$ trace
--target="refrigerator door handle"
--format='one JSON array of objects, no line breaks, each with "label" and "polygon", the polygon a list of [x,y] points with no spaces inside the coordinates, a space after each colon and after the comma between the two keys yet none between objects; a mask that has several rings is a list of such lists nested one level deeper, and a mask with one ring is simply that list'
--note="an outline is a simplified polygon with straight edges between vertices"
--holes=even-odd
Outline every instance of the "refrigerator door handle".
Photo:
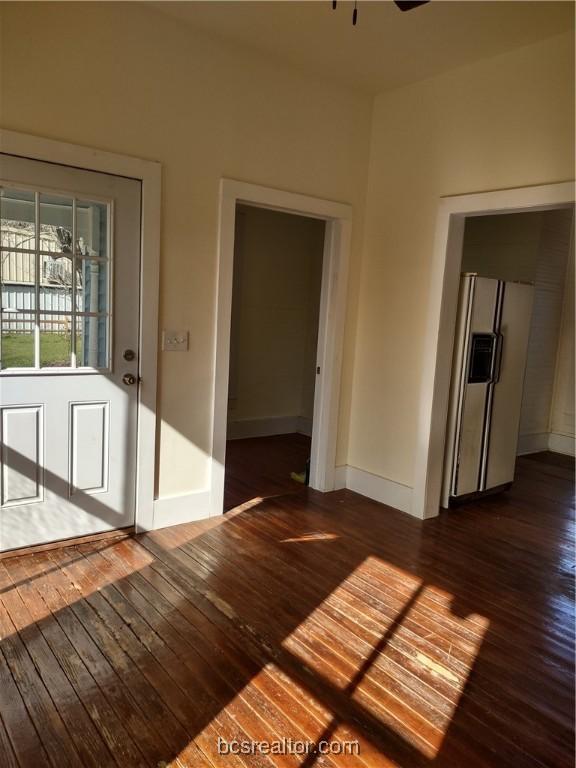
[{"label": "refrigerator door handle", "polygon": [[504,338],[502,334],[498,332],[496,340],[494,358],[494,362],[492,380],[495,385],[500,380],[502,361],[503,346]]}]

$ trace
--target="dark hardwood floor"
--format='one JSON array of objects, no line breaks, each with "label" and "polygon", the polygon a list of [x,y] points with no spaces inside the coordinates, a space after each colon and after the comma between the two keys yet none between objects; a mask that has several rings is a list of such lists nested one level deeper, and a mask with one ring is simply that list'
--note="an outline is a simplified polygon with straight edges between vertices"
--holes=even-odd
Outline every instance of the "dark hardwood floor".
[{"label": "dark hardwood floor", "polygon": [[304,486],[291,478],[291,472],[304,472],[306,461],[310,457],[311,439],[304,435],[295,433],[267,437],[251,438],[227,441],[225,475],[226,473],[224,509],[228,511],[256,498],[267,498],[284,494],[302,492]]},{"label": "dark hardwood floor", "polygon": [[[74,766],[250,766],[456,768],[551,766],[563,768],[573,765],[573,682],[574,466],[549,455],[520,459],[514,488],[502,496],[478,501],[424,523],[346,490],[324,495],[307,490],[275,497],[208,522],[184,525],[118,541],[108,540],[0,561],[0,765],[27,768]],[[309,742],[358,743],[359,755],[219,755],[218,738],[274,741],[283,737]]]}]

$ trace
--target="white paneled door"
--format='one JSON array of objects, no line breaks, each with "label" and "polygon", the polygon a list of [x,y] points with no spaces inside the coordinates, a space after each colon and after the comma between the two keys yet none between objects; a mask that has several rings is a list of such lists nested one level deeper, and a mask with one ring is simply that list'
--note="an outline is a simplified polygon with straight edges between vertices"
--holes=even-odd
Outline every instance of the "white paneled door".
[{"label": "white paneled door", "polygon": [[1,463],[0,486],[0,551],[112,530],[133,525],[135,511],[136,441],[137,422],[141,185],[139,181],[0,154],[0,224],[1,290],[0,334],[0,435]]}]

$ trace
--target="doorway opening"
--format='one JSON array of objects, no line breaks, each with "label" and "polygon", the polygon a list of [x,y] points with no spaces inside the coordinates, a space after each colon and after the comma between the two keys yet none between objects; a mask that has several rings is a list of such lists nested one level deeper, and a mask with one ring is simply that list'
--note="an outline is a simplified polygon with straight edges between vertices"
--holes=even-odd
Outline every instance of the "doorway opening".
[{"label": "doorway opening", "polygon": [[570,255],[573,233],[573,208],[563,207],[549,210],[465,217],[459,301],[452,368],[443,474],[441,506],[463,506],[484,496],[507,490],[515,479],[517,456],[529,455],[546,461],[557,460],[551,454],[574,455],[574,282],[573,259]]},{"label": "doorway opening", "polygon": [[[334,490],[340,385],[352,214],[350,205],[223,178],[220,193],[219,252],[210,499],[211,515],[218,515],[230,507],[230,498],[224,503],[227,436],[229,449],[228,467],[249,440],[260,440],[254,454],[278,459],[274,477],[280,478],[280,491],[288,481],[291,488],[306,485],[321,492]],[[259,459],[237,459],[235,475],[253,490],[251,501],[261,496],[247,480],[250,474],[258,476]],[[235,280],[237,289],[244,284],[251,298],[243,309],[241,299],[233,303]],[[238,330],[236,318],[249,317],[248,331]],[[267,495],[276,495],[275,490],[265,491],[261,472],[258,483]],[[242,260],[252,265],[248,275],[243,274]],[[301,299],[290,296],[300,284]],[[292,254],[282,267],[274,261],[288,256]],[[251,390],[245,385],[256,380],[257,386]],[[240,265],[235,274],[235,254]],[[247,243],[253,253],[246,255]],[[293,228],[282,233],[282,226]]]},{"label": "doorway opening", "polygon": [[236,205],[228,398],[226,468],[224,511],[232,509],[253,498],[299,492],[308,484],[313,423],[317,351],[325,228],[324,220],[242,204]]},{"label": "doorway opening", "polygon": [[465,225],[467,217],[497,215],[566,208],[574,209],[575,195],[574,181],[461,195],[443,198],[439,202],[430,285],[430,294],[424,348],[422,383],[419,411],[418,434],[411,508],[411,513],[422,520],[439,515],[442,486],[448,407],[460,282]]}]

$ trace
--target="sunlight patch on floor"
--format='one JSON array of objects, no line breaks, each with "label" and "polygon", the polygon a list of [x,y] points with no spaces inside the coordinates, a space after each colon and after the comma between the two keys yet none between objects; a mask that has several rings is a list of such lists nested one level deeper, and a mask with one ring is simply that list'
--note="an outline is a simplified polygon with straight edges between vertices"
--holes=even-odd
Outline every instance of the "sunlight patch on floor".
[{"label": "sunlight patch on floor", "polygon": [[321,531],[313,531],[300,535],[300,536],[281,539],[281,543],[301,543],[323,541],[331,541],[339,539],[339,535],[333,533]]},{"label": "sunlight patch on floor", "polygon": [[283,646],[316,673],[378,719],[428,758],[435,758],[451,722],[489,625],[488,620],[479,614],[457,615],[450,610],[455,597],[422,583],[412,575],[375,557],[367,557],[283,642]]},{"label": "sunlight patch on floor", "polygon": [[226,512],[226,518],[230,518],[260,505],[265,501],[264,497],[257,496],[227,511]]},{"label": "sunlight patch on floor", "polygon": [[[87,565],[87,555],[114,549],[125,544],[126,538],[120,541],[115,540],[96,542],[90,545],[79,545],[10,558],[0,561],[0,598],[6,606],[10,605],[9,615],[25,600],[26,591],[35,585],[35,581],[48,582],[57,574],[65,579],[68,588],[75,590],[85,598],[116,582],[118,577],[98,569],[91,569],[93,588],[89,589],[79,583],[73,573],[77,566]],[[37,599],[34,603],[34,622],[40,622],[51,617],[52,613],[46,602]],[[143,564],[133,567],[123,560],[122,565],[127,575],[139,571]],[[22,566],[26,574],[26,578],[10,576],[18,569]],[[154,560],[153,556],[146,554],[146,564]],[[19,630],[23,630],[26,625],[19,624]]]},{"label": "sunlight patch on floor", "polygon": [[[269,743],[278,742],[307,744],[312,748],[330,732],[330,743],[337,745],[359,742],[359,754],[365,757],[377,754],[376,750],[352,724],[334,722],[334,712],[319,698],[313,695],[289,674],[274,662],[269,662],[234,695],[226,705],[226,711],[234,717],[240,711],[250,707],[252,711],[250,719],[243,718],[243,722],[251,721],[250,732],[245,735],[257,742],[261,740]],[[211,744],[218,729],[220,713],[216,713],[196,738],[205,745]],[[302,764],[302,755],[284,754],[280,756],[274,755],[278,765],[292,765],[296,768]],[[270,703],[279,705],[275,715],[271,715]],[[325,765],[324,759],[319,759],[317,765]],[[375,764],[381,764],[383,759],[381,755]],[[182,752],[178,757],[184,762]]]}]

